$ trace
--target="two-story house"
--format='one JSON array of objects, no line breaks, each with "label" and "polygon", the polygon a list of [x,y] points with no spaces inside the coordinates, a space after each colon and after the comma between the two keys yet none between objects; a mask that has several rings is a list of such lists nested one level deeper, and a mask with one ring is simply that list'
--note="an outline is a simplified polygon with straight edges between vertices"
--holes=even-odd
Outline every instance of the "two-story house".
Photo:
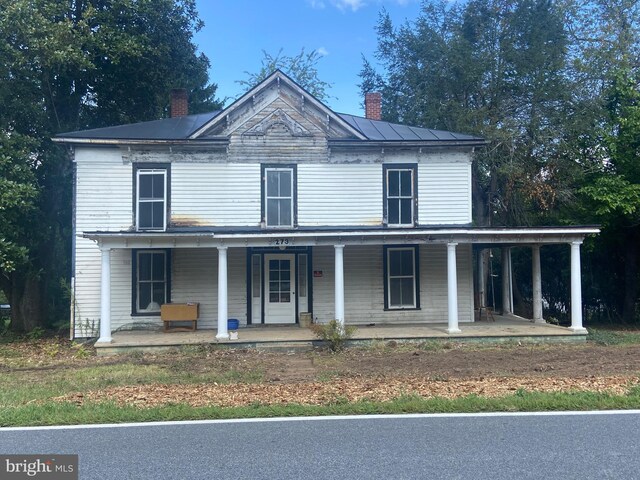
[{"label": "two-story house", "polygon": [[478,228],[472,226],[472,151],[485,143],[480,137],[381,122],[379,93],[366,95],[366,118],[335,113],[278,70],[222,111],[186,116],[186,97],[174,91],[171,119],[61,134],[54,140],[71,148],[75,167],[72,324],[76,336],[93,336],[99,329],[99,342],[111,342],[111,331],[134,322],[158,322],[162,305],[171,302],[199,302],[200,310],[199,328],[217,329],[217,339],[228,339],[227,318],[237,318],[244,324],[295,324],[301,312],[310,312],[319,323],[333,319],[353,324],[446,322],[449,334],[460,332],[460,324],[474,321],[474,250],[495,246],[532,246],[534,254],[534,320],[543,321],[540,287],[540,244],[570,243],[572,255],[572,329],[584,333],[580,310],[580,244],[585,235],[598,232],[593,228]]}]

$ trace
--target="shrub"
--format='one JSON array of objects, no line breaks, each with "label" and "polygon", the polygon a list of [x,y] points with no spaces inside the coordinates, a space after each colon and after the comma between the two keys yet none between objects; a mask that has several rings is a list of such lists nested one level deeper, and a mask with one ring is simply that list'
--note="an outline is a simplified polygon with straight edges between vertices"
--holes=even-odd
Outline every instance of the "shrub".
[{"label": "shrub", "polygon": [[354,326],[345,326],[336,320],[335,319],[326,324],[312,324],[310,327],[314,334],[327,345],[328,349],[334,352],[339,351],[343,349],[347,340],[351,338],[356,329]]}]

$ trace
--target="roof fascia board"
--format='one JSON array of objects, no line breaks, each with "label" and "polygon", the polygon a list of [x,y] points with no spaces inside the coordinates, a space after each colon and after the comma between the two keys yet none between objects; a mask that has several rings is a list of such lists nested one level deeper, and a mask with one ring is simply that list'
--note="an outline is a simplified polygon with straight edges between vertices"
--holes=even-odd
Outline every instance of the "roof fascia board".
[{"label": "roof fascia board", "polygon": [[366,140],[366,137],[347,122],[308,92],[280,70],[276,70],[275,72],[250,90],[234,102],[228,107],[220,112],[188,137],[190,139],[196,139],[247,101],[248,101],[261,90],[265,88],[278,79],[288,84],[290,88],[296,90],[310,101],[310,103],[327,115],[336,123],[359,139]]},{"label": "roof fascia board", "polygon": [[191,146],[204,145],[215,145],[226,146],[230,141],[226,138],[215,138],[192,140],[176,139],[172,140],[144,139],[106,139],[84,138],[63,138],[55,137],[51,139],[54,143],[66,144],[103,145],[187,145]]}]

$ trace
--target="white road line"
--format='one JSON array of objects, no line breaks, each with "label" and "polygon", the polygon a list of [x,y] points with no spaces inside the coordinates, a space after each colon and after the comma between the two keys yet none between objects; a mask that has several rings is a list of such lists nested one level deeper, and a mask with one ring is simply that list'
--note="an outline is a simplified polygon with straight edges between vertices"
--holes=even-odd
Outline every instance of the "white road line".
[{"label": "white road line", "polygon": [[17,427],[0,427],[0,433],[11,431],[82,429],[92,429],[165,426],[222,424],[235,423],[293,422],[298,421],[336,421],[394,419],[437,418],[479,417],[519,417],[542,416],[582,416],[605,415],[635,415],[640,414],[640,410],[598,410],[596,411],[554,411],[532,412],[496,412],[474,413],[446,413],[424,414],[395,414],[361,415],[282,417],[231,419],[218,419],[206,420],[150,422],[103,424]]}]

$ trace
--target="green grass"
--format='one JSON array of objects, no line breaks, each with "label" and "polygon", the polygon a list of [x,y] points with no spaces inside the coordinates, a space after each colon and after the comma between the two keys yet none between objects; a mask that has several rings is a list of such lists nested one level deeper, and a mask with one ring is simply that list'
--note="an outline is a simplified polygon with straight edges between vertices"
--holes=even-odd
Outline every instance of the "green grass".
[{"label": "green grass", "polygon": [[601,328],[589,328],[589,333],[587,337],[587,341],[600,345],[610,346],[608,345],[627,345],[640,344],[640,331],[613,330]]},{"label": "green grass", "polygon": [[640,407],[640,389],[636,388],[630,394],[622,396],[582,392],[568,393],[542,393],[519,391],[510,396],[501,398],[484,398],[473,395],[452,400],[440,398],[427,399],[415,396],[406,396],[387,402],[362,401],[353,403],[336,401],[332,404],[321,406],[309,406],[296,404],[282,405],[264,405],[258,404],[242,407],[192,407],[180,404],[144,409],[107,403],[88,403],[79,407],[74,404],[49,402],[42,405],[29,404],[0,409],[0,426],[66,425],[81,424],[190,420],[244,418],[338,415],[405,414],[411,413],[494,412],[635,409]]}]

